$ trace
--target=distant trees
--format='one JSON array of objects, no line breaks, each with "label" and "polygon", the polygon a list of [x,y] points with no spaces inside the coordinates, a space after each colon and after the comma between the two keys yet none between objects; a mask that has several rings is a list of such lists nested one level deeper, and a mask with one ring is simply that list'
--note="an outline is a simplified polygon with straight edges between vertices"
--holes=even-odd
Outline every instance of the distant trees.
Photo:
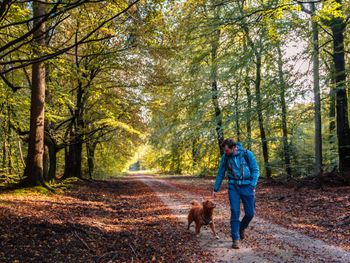
[{"label": "distant trees", "polygon": [[[160,164],[154,166],[171,171],[171,151],[167,151],[167,143],[159,145],[152,143],[160,137],[166,141],[175,139],[179,145],[182,141],[185,146],[180,149],[183,156],[191,155],[195,156],[196,166],[190,166],[190,159],[184,158],[179,161],[183,171],[202,173],[207,168],[215,170],[221,149],[213,147],[215,140],[231,136],[242,141],[245,146],[253,149],[261,159],[265,176],[269,178],[273,175],[285,175],[287,179],[303,175],[321,175],[323,171],[334,170],[332,159],[339,157],[339,172],[349,172],[349,155],[348,115],[346,85],[347,70],[345,66],[345,20],[350,14],[341,1],[312,2],[298,1],[274,1],[262,3],[258,1],[207,1],[198,2],[188,1],[176,5],[176,9],[168,8],[169,16],[170,34],[176,35],[179,43],[175,53],[165,66],[176,85],[176,94],[164,93],[164,99],[169,98],[171,103],[179,106],[167,108],[167,114],[180,116],[175,123],[163,115],[163,109],[158,107],[152,114],[164,116],[152,118],[153,127],[160,127],[152,132],[150,148],[157,152],[158,147],[166,148],[154,155],[159,157]],[[329,125],[328,114],[335,104],[338,145],[338,152],[329,152],[330,140],[323,140],[330,134],[322,128]],[[327,89],[327,83],[334,83],[336,100],[334,105]],[[299,70],[301,63],[307,63],[312,60],[313,68],[310,76],[305,66]],[[163,85],[164,89],[173,87],[170,83]],[[299,49],[292,53],[292,44]],[[207,82],[213,89],[206,89]],[[329,51],[332,42],[334,51]],[[332,61],[324,58],[331,55]],[[325,155],[321,154],[327,149]]]},{"label": "distant trees", "polygon": [[[138,20],[133,22],[128,17],[136,11],[132,9],[139,1],[117,1],[111,4],[100,0],[90,4],[83,1],[75,1],[67,3],[39,1],[34,0],[27,4],[16,1],[3,1],[0,5],[1,36],[0,59],[0,87],[7,95],[1,98],[1,121],[4,133],[0,136],[3,147],[2,156],[4,160],[8,157],[9,162],[3,161],[2,165],[8,173],[15,171],[22,177],[24,183],[31,185],[44,184],[54,179],[75,176],[82,178],[84,173],[91,178],[98,167],[99,171],[127,168],[127,162],[134,154],[133,148],[140,144],[143,134],[138,129],[144,129],[144,121],[141,116],[141,91],[148,78],[142,74],[143,64],[139,62],[147,57],[140,54],[141,50],[147,51],[147,47],[132,45],[127,37],[128,32],[135,34],[143,30],[144,23]],[[146,3],[138,5],[138,9],[145,9],[142,17],[146,19],[159,9],[149,9]],[[19,138],[28,143],[28,150],[23,149]],[[30,107],[30,126],[27,112]],[[145,43],[140,37],[138,44]],[[17,136],[10,136],[13,130]],[[101,161],[101,154],[106,155]],[[109,145],[115,145],[113,150]],[[23,155],[28,155],[25,161]],[[99,164],[94,164],[97,159]]]}]

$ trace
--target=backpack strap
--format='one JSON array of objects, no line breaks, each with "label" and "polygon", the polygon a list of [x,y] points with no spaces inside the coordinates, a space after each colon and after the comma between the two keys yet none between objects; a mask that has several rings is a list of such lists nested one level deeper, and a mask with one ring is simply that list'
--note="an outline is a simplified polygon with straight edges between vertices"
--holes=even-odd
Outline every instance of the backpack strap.
[{"label": "backpack strap", "polygon": [[245,149],[244,150],[243,156],[247,164],[250,171],[251,173],[250,163],[248,155],[248,151],[249,150]]},{"label": "backpack strap", "polygon": [[[226,155],[224,155],[225,161],[225,168],[230,171],[234,178],[232,179],[237,180],[239,180],[239,178],[232,168],[228,161],[228,157],[227,159]],[[230,179],[232,178],[227,178]]]}]

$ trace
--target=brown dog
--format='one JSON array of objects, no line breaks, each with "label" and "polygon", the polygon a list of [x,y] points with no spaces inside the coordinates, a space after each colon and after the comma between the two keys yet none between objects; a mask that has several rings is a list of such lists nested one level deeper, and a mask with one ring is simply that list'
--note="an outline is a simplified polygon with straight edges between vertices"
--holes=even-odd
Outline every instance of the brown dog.
[{"label": "brown dog", "polygon": [[193,200],[191,203],[192,206],[189,212],[188,217],[188,225],[187,229],[189,230],[190,226],[193,221],[195,221],[195,225],[196,235],[198,237],[200,233],[200,230],[203,225],[209,225],[214,235],[217,239],[219,238],[215,231],[215,228],[213,220],[213,210],[216,206],[216,205],[213,201],[209,200],[203,201],[202,205],[197,201]]}]

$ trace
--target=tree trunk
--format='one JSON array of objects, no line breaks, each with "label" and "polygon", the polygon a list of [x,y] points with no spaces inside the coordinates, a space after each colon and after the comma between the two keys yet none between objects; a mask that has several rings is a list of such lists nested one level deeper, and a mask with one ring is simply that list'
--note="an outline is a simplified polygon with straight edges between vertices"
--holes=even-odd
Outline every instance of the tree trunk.
[{"label": "tree trunk", "polygon": [[252,143],[252,133],[251,116],[252,104],[250,88],[249,86],[246,86],[245,89],[247,97],[247,105],[246,122],[247,136],[246,136],[248,141],[247,146],[248,149],[251,149]]},{"label": "tree trunk", "polygon": [[236,84],[235,89],[235,100],[234,98],[235,104],[234,102],[235,108],[235,117],[236,135],[236,140],[239,141],[240,141],[240,128],[239,109],[238,105],[239,99],[239,91],[238,84]]},{"label": "tree trunk", "polygon": [[192,168],[194,172],[197,169],[198,165],[199,152],[198,141],[199,141],[198,137],[194,137],[192,140]]},{"label": "tree trunk", "polygon": [[[336,116],[337,130],[338,144],[339,166],[339,170],[342,172],[350,172],[350,130],[348,118],[348,105],[346,89],[346,74],[345,69],[344,46],[344,37],[345,23],[342,18],[333,18],[331,22],[331,28],[333,36],[333,49],[334,75],[336,90]],[[343,1],[337,0],[337,2],[341,4]]]},{"label": "tree trunk", "polygon": [[44,148],[43,161],[43,177],[45,182],[48,182],[49,180],[49,165],[50,167],[49,163],[50,159],[49,158],[49,150],[47,146],[47,145],[44,144]]},{"label": "tree trunk", "polygon": [[219,146],[220,156],[224,153],[222,148],[221,145],[224,139],[222,123],[222,115],[221,110],[219,105],[218,96],[217,74],[218,70],[217,63],[216,58],[217,60],[217,51],[219,46],[220,30],[215,30],[212,43],[210,44],[212,45],[211,50],[211,71],[210,78],[211,84],[212,100],[215,112],[215,118],[216,130],[218,146]]},{"label": "tree trunk", "polygon": [[[319,45],[318,26],[317,22],[312,19],[312,24],[313,48],[313,76],[314,98],[314,103],[315,125],[315,174],[320,176],[322,169],[322,143],[321,108],[320,88],[319,79]],[[312,18],[314,17],[315,9],[315,3],[311,3]]]},{"label": "tree trunk", "polygon": [[6,169],[7,152],[7,135],[8,137],[7,131],[8,133],[7,127],[7,123],[5,118],[3,121],[2,130],[3,128],[3,134],[4,138],[3,139],[2,156],[2,168],[5,169]]},{"label": "tree trunk", "polygon": [[86,145],[88,161],[88,166],[89,178],[91,179],[93,178],[94,168],[94,157],[95,151],[97,144],[96,142],[91,142],[93,143],[88,142]]},{"label": "tree trunk", "polygon": [[332,83],[329,93],[330,102],[329,115],[328,113],[329,119],[329,135],[328,139],[330,144],[333,145],[334,145],[335,141],[336,121],[335,123],[336,113],[336,95],[335,91],[333,87],[334,81],[332,80],[331,79]]},{"label": "tree trunk", "polygon": [[[81,81],[78,81],[77,93],[76,102],[76,109],[74,112],[74,117],[72,121],[72,125],[68,128],[70,129],[69,134],[69,143],[68,150],[66,146],[65,170],[63,178],[74,177],[82,178],[82,160],[83,140],[81,132],[84,128],[83,114],[84,112],[83,97],[84,90]],[[79,63],[77,61],[77,67],[79,67]],[[78,52],[76,48],[76,53]]]},{"label": "tree trunk", "polygon": [[10,126],[11,118],[11,112],[10,105],[11,104],[7,103],[7,137],[8,155],[7,154],[8,162],[8,173],[11,174],[12,174],[13,170],[12,163],[12,155],[11,138],[11,124]]},{"label": "tree trunk", "polygon": [[281,111],[282,118],[281,118],[282,133],[283,153],[284,159],[285,169],[287,176],[287,181],[289,181],[290,180],[292,175],[290,157],[290,151],[288,139],[287,118],[287,108],[285,99],[286,85],[284,78],[283,69],[283,59],[281,50],[279,45],[277,46],[278,56],[278,71],[280,86],[280,99],[281,107],[282,113]]},{"label": "tree trunk", "polygon": [[261,96],[261,86],[260,88],[261,82],[261,55],[260,53],[256,51],[255,53],[256,61],[256,74],[255,85],[256,97],[257,109],[258,119],[259,125],[260,135],[262,146],[264,162],[266,177],[269,181],[271,178],[271,170],[269,165],[268,146],[265,131],[263,119],[262,107]]},{"label": "tree trunk", "polygon": [[62,179],[71,177],[75,177],[82,178],[81,167],[81,163],[82,157],[81,159],[82,149],[82,143],[77,134],[73,131],[71,131],[70,134],[70,143],[69,145],[65,147],[65,165],[64,174]]},{"label": "tree trunk", "polygon": [[[32,65],[32,83],[31,100],[30,123],[30,128],[28,152],[25,170],[24,173],[25,179],[25,183],[32,185],[44,184],[43,173],[43,163],[44,141],[44,113],[45,91],[45,68],[43,62],[37,62]],[[44,0],[40,1],[33,1],[33,13],[34,19],[33,21],[34,25],[40,25],[38,29],[33,34],[34,54],[40,57],[41,50],[45,45],[45,24],[41,20],[45,13],[45,8],[46,4]]]},{"label": "tree trunk", "polygon": [[48,167],[45,178],[46,181],[53,181],[56,177],[56,173],[57,159],[56,155],[57,153],[56,144],[50,136],[46,135],[45,136],[44,140],[45,144],[45,148],[47,148],[47,155],[48,161],[47,159]]},{"label": "tree trunk", "polygon": [[21,143],[21,139],[18,139],[18,149],[22,165],[23,165],[24,168],[25,164],[25,163],[23,155]]}]

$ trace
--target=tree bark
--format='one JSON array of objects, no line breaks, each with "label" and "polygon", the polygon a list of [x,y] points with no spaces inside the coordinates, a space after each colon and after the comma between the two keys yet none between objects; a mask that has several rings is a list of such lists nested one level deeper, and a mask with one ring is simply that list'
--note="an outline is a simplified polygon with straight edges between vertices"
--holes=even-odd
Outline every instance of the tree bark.
[{"label": "tree bark", "polygon": [[262,107],[261,96],[261,54],[257,51],[255,52],[256,62],[256,73],[255,86],[257,109],[258,119],[259,125],[260,135],[262,146],[264,162],[266,177],[269,181],[271,178],[271,170],[269,165],[268,146],[263,119]]},{"label": "tree bark", "polygon": [[197,169],[199,156],[199,150],[200,152],[198,145],[199,147],[198,142],[199,141],[198,137],[194,137],[192,140],[192,168],[194,172]]},{"label": "tree bark", "polygon": [[71,129],[69,139],[70,137],[70,143],[69,145],[65,147],[65,165],[64,174],[62,179],[68,178],[71,177],[75,177],[82,178],[81,167],[81,163],[82,157],[81,159],[82,149],[82,143],[80,139],[79,140],[79,135],[77,134],[72,130]]},{"label": "tree bark", "polygon": [[218,95],[217,74],[218,70],[217,63],[216,58],[217,60],[217,51],[219,46],[220,30],[216,29],[214,33],[213,39],[211,45],[211,75],[210,73],[211,88],[212,100],[214,108],[215,114],[215,118],[216,130],[218,146],[219,146],[220,156],[224,153],[222,148],[221,145],[224,139],[223,129],[222,124],[222,114],[218,99]]},{"label": "tree bark", "polygon": [[46,181],[53,181],[56,177],[57,158],[56,154],[57,154],[56,144],[52,138],[48,135],[45,135],[44,141],[45,143],[45,148],[47,148],[47,155],[48,161],[47,159],[48,167],[48,168],[45,175],[46,175],[45,178]]},{"label": "tree bark", "polygon": [[[319,45],[318,26],[317,22],[312,19],[312,25],[313,51],[313,79],[314,101],[314,105],[315,127],[315,174],[320,175],[322,171],[322,139],[321,106],[320,89],[319,78],[320,80],[319,73],[319,69],[320,65],[319,60]],[[311,8],[312,18],[313,18],[314,14],[316,10],[315,7],[315,3],[311,3]]]},{"label": "tree bark", "polygon": [[[336,113],[336,103],[335,90],[333,89],[333,85],[332,86],[330,89],[329,94],[330,102],[329,115],[329,143],[333,145],[334,145],[335,141],[336,121],[335,123]],[[333,83],[333,81],[332,80],[332,85]]]},{"label": "tree bark", "polygon": [[[344,41],[345,21],[341,18],[333,18],[330,25],[332,31],[333,37],[333,49],[334,75],[336,90],[336,116],[337,130],[338,144],[339,166],[339,170],[342,172],[350,172],[350,130],[348,116],[348,105],[346,89],[346,75],[345,68],[344,45]],[[335,1],[342,4],[341,0]]]},{"label": "tree bark", "polygon": [[290,150],[288,138],[287,117],[287,108],[285,99],[286,85],[284,78],[283,69],[283,59],[281,50],[279,45],[277,46],[278,56],[278,71],[280,86],[280,92],[281,114],[282,137],[283,149],[283,153],[284,159],[285,169],[287,176],[287,181],[291,180],[292,174],[291,167],[290,154]]},{"label": "tree bark", "polygon": [[49,150],[47,146],[47,145],[44,144],[43,162],[43,177],[45,182],[48,182],[49,180],[49,166],[50,168],[49,160],[50,162],[49,155]]},{"label": "tree bark", "polygon": [[251,149],[252,143],[252,133],[251,116],[252,104],[250,88],[249,86],[246,86],[245,89],[247,97],[247,117],[246,122],[247,136],[246,136],[248,141],[247,146],[248,149]]},{"label": "tree bark", "polygon": [[238,105],[239,97],[239,91],[238,84],[236,84],[235,89],[235,96],[234,101],[235,101],[234,105],[235,109],[235,117],[236,135],[236,140],[240,142],[240,122],[239,109]]},{"label": "tree bark", "polygon": [[89,178],[91,179],[93,178],[94,168],[94,157],[95,151],[97,144],[97,142],[91,142],[93,143],[87,142],[89,143],[86,143],[87,154],[88,160],[88,166]]},{"label": "tree bark", "polygon": [[[246,128],[247,136],[246,134],[247,148],[251,150],[252,140],[252,132],[251,119],[252,103],[250,85],[250,79],[249,73],[250,75],[250,70],[249,65],[246,65],[245,71],[244,82],[244,86],[247,99],[246,116]],[[248,52],[247,42],[246,39],[243,39],[243,47],[244,53]]]},{"label": "tree bark", "polygon": [[[24,173],[26,183],[32,185],[36,185],[40,184],[45,185],[43,177],[43,163],[44,141],[44,113],[45,91],[45,68],[42,62],[32,64],[32,82],[31,101],[30,124],[30,128],[28,152],[25,170]],[[45,15],[45,9],[46,3],[42,0],[40,1],[33,1],[33,6],[34,26],[40,24],[39,28],[33,33],[34,54],[40,57],[42,48],[45,47],[45,25],[41,20]]]}]

